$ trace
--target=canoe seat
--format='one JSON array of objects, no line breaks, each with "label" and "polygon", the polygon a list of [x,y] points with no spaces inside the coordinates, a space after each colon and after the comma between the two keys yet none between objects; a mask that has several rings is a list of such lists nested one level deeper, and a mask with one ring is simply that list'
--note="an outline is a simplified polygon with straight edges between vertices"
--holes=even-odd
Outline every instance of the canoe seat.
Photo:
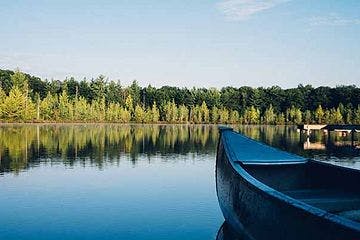
[{"label": "canoe seat", "polygon": [[[351,216],[350,212],[354,210],[360,210],[360,194],[352,193],[334,189],[301,189],[299,190],[284,191],[283,193],[293,198],[297,199],[315,207],[317,207],[326,211],[337,214],[344,211],[345,217],[345,212],[349,212],[347,215]],[[351,214],[355,215],[355,211]]]}]

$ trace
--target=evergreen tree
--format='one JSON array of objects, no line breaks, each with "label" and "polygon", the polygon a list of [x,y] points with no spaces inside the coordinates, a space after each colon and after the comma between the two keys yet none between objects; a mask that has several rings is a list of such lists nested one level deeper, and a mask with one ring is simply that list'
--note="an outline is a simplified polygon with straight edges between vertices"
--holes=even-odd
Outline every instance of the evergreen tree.
[{"label": "evergreen tree", "polygon": [[188,117],[189,113],[188,108],[184,105],[183,104],[179,106],[179,111],[178,109],[179,115],[179,122],[184,123],[188,122]]},{"label": "evergreen tree", "polygon": [[119,117],[118,116],[119,112],[118,108],[119,110],[119,104],[115,103],[113,103],[113,102],[109,104],[107,108],[106,115],[106,121],[111,122],[117,122]]},{"label": "evergreen tree", "polygon": [[153,102],[153,104],[151,110],[151,121],[152,123],[156,123],[159,122],[160,118],[160,113],[158,108],[157,107],[156,102]]},{"label": "evergreen tree", "polygon": [[229,119],[229,112],[226,108],[222,108],[221,110],[220,108],[219,114],[220,118],[219,116],[219,121],[220,123],[224,123],[224,124],[228,123]]},{"label": "evergreen tree", "polygon": [[26,94],[21,91],[17,86],[14,86],[11,90],[9,94],[5,99],[1,106],[2,114],[2,118],[11,121],[28,121],[33,119],[37,116],[36,115],[35,105],[27,98]]},{"label": "evergreen tree", "polygon": [[73,119],[73,108],[71,103],[69,100],[66,89],[65,91],[64,89],[59,97],[59,115],[60,119],[64,121],[68,121]]},{"label": "evergreen tree", "polygon": [[265,110],[264,117],[264,123],[267,124],[275,124],[276,116],[276,114],[274,112],[273,106],[270,104],[268,108]]},{"label": "evergreen tree", "polygon": [[7,96],[6,95],[5,90],[4,92],[1,86],[0,87],[0,119],[6,118],[5,117],[4,115],[3,117],[2,106]]},{"label": "evergreen tree", "polygon": [[304,114],[304,119],[306,124],[310,124],[312,121],[312,116],[310,111],[308,110],[306,110]]},{"label": "evergreen tree", "polygon": [[353,120],[354,124],[360,124],[360,105],[358,105],[358,106],[354,111],[354,115]]},{"label": "evergreen tree", "polygon": [[276,124],[280,125],[284,125],[285,123],[285,117],[284,113],[279,113],[276,117]]},{"label": "evergreen tree", "polygon": [[235,110],[233,110],[232,112],[231,110],[229,121],[229,123],[234,124],[239,122],[239,112]]},{"label": "evergreen tree", "polygon": [[11,80],[13,84],[13,87],[17,87],[20,91],[24,93],[28,93],[29,89],[28,85],[28,81],[25,74],[21,72],[18,70],[16,70],[12,76],[11,74]]},{"label": "evergreen tree", "polygon": [[48,121],[53,120],[57,120],[57,115],[56,113],[58,112],[57,107],[57,102],[58,102],[57,98],[53,96],[49,91],[47,95],[40,103],[39,109],[40,114],[40,118],[43,120],[47,120]]},{"label": "evergreen tree", "polygon": [[119,122],[124,123],[129,123],[131,119],[131,115],[130,111],[126,108],[120,107],[119,112]]},{"label": "evergreen tree", "polygon": [[178,119],[178,110],[176,105],[173,99],[171,102],[167,102],[164,108],[165,116],[165,121],[169,123],[176,123]]},{"label": "evergreen tree", "polygon": [[128,95],[125,101],[125,106],[127,110],[131,113],[133,113],[134,109],[133,99],[131,95]]},{"label": "evergreen tree", "polygon": [[219,109],[215,106],[214,106],[211,111],[211,122],[215,124],[218,123],[220,117],[219,114]]},{"label": "evergreen tree", "polygon": [[330,111],[330,123],[335,124],[342,124],[343,122],[343,116],[342,116],[340,108],[339,107],[337,108],[332,108]]},{"label": "evergreen tree", "polygon": [[[86,100],[85,98],[81,96],[81,97],[75,99],[74,104],[74,120],[79,121],[85,121],[89,120],[89,110],[90,106],[88,105]],[[111,104],[109,106],[108,112],[112,111]]]},{"label": "evergreen tree", "polygon": [[321,105],[319,105],[315,111],[315,119],[316,123],[321,124],[324,122],[324,116],[325,114],[323,110]]},{"label": "evergreen tree", "polygon": [[258,124],[260,121],[260,113],[259,109],[257,109],[253,106],[249,107],[251,108],[246,109],[244,115],[245,123],[248,124]]},{"label": "evergreen tree", "polygon": [[205,102],[206,101],[203,101],[201,107],[200,106],[201,115],[200,122],[204,123],[208,123],[209,121],[209,111],[207,106]]},{"label": "evergreen tree", "polygon": [[145,120],[145,112],[143,108],[138,104],[137,106],[136,104],[134,116],[135,117],[134,121],[135,119],[135,122],[139,123],[143,123]]}]

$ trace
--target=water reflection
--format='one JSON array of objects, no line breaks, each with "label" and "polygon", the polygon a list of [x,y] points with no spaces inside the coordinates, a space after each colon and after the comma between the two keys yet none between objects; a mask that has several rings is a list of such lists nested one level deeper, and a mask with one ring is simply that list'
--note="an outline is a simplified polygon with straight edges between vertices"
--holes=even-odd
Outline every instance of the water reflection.
[{"label": "water reflection", "polygon": [[351,134],[348,134],[333,132],[329,135],[324,134],[322,131],[313,131],[311,135],[308,137],[304,134],[298,133],[296,127],[288,126],[239,126],[235,129],[250,137],[262,141],[268,144],[293,153],[307,157],[325,161],[341,162],[347,165],[352,162],[352,163],[360,161],[360,133],[355,134],[355,139],[351,142]]},{"label": "water reflection", "polygon": [[125,125],[98,124],[78,125],[58,125],[2,125],[0,128],[0,173],[9,172],[17,173],[30,167],[34,167],[42,163],[56,164],[61,162],[67,165],[72,166],[75,162],[79,162],[83,165],[89,164],[98,166],[100,169],[105,164],[118,163],[121,155],[127,155],[135,166],[140,155],[146,155],[148,160],[151,161],[153,156],[158,155],[164,155],[173,156],[174,154],[201,153],[215,153],[218,134],[216,127],[205,125]]},{"label": "water reflection", "polygon": [[[73,125],[75,124],[17,125],[0,125],[0,174],[7,172],[18,173],[31,167],[35,167],[42,163],[57,164],[61,163],[70,166],[78,162],[84,166],[88,164],[97,166],[101,169],[106,164],[118,164],[121,155],[126,155],[135,166],[140,155],[145,155],[150,163],[154,155],[163,155],[171,157],[175,154],[202,153],[215,153],[218,134],[216,126],[206,125],[135,125],[101,124]],[[241,125],[233,128],[250,137],[287,151],[311,158],[328,161],[341,162],[347,164],[360,161],[360,153],[359,132],[355,137],[355,142],[352,143],[350,134],[332,133],[329,137],[320,131],[314,131],[309,138],[297,132],[295,127],[287,126],[251,126]]]}]

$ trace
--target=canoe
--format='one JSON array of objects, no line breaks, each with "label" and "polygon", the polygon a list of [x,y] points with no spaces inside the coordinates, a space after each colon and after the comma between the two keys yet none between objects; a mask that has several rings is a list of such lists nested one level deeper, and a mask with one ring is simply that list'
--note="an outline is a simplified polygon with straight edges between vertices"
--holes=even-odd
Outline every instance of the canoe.
[{"label": "canoe", "polygon": [[216,187],[219,204],[226,222],[233,230],[249,239],[344,239],[360,239],[360,171],[304,158],[266,145],[235,132],[231,128],[221,127],[216,160]]}]

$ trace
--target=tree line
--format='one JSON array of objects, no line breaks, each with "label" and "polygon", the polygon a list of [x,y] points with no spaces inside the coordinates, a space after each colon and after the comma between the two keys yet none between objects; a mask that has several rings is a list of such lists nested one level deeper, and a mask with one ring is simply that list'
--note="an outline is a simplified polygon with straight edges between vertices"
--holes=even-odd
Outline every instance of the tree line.
[{"label": "tree line", "polygon": [[326,123],[340,124],[345,123],[360,124],[360,88],[355,86],[319,87],[315,88],[309,85],[300,85],[296,88],[285,89],[275,86],[267,88],[236,87],[225,87],[219,90],[215,88],[183,88],[167,86],[156,88],[150,85],[146,87],[140,87],[135,80],[130,86],[122,86],[120,82],[110,81],[103,75],[91,80],[83,79],[79,82],[73,78],[68,78],[63,81],[55,80],[44,80],[19,71],[0,70],[0,120],[4,122],[83,122],[156,123],[160,122],[173,123],[184,123],[273,124]]}]

